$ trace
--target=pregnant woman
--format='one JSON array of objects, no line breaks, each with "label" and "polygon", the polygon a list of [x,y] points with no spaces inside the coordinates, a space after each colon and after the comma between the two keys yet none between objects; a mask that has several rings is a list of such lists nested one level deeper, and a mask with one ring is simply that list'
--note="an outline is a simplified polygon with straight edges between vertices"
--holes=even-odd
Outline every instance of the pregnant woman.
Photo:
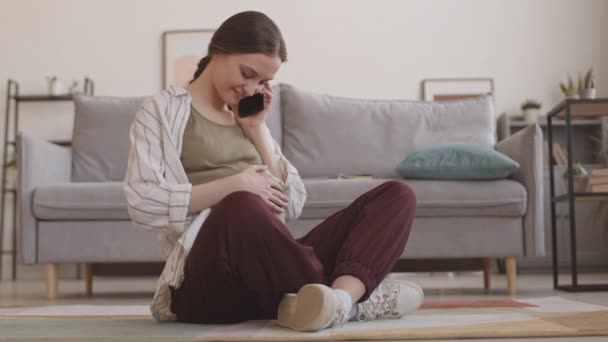
[{"label": "pregnant woman", "polygon": [[[416,208],[415,193],[400,181],[389,181],[363,194],[346,208],[332,215],[301,238],[295,239],[282,220],[294,221],[300,214],[306,198],[306,191],[297,170],[284,156],[265,123],[273,98],[271,81],[287,57],[286,45],[276,24],[263,13],[250,11],[236,14],[221,24],[210,41],[207,54],[200,62],[191,82],[186,87],[174,86],[144,100],[136,114],[130,133],[131,147],[124,189],[131,218],[139,226],[157,229],[162,250],[167,259],[151,307],[152,314],[159,321],[177,321],[193,323],[232,323],[246,320],[275,319],[283,326],[300,331],[312,331],[339,326],[350,320],[362,321],[401,317],[421,306],[423,291],[413,283],[383,281],[402,253],[409,235]],[[245,117],[239,116],[239,100],[257,93],[264,94],[264,106],[258,113]]]}]

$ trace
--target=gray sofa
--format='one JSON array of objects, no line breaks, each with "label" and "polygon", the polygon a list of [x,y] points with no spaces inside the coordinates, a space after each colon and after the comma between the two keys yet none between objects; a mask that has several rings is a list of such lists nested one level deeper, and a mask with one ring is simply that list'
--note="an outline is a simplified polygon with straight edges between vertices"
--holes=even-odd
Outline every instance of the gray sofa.
[{"label": "gray sofa", "polygon": [[[542,187],[541,131],[535,124],[497,143],[497,133],[504,130],[494,112],[492,97],[486,96],[471,99],[438,103],[410,101],[349,99],[305,92],[285,84],[275,85],[275,99],[267,122],[274,136],[280,143],[286,156],[300,172],[308,192],[308,198],[300,219],[287,224],[295,236],[300,236],[334,212],[343,208],[361,194],[386,180],[399,178],[393,168],[409,154],[419,148],[446,143],[474,143],[496,148],[520,163],[520,168],[508,179],[488,181],[449,181],[405,180],[417,193],[418,206],[411,237],[401,259],[478,258],[485,260],[485,287],[490,287],[489,266],[492,258],[505,258],[509,294],[516,293],[516,258],[520,256],[539,256],[544,254]],[[141,98],[93,97],[80,95],[75,97],[75,122],[72,148],[61,147],[22,133],[18,136],[18,190],[19,206],[18,217],[20,253],[25,263],[46,264],[47,297],[57,297],[57,266],[62,263],[85,263],[86,293],[92,292],[91,264],[106,262],[140,262],[163,261],[154,231],[141,230],[130,222],[122,189],[129,149],[128,130]],[[338,175],[370,174],[374,178],[336,179]]]}]

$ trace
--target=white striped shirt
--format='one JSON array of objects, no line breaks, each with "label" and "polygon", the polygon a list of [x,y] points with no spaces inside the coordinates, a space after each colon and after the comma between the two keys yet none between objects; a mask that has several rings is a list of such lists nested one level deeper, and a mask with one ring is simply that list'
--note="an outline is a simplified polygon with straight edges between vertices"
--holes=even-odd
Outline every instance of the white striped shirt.
[{"label": "white striped shirt", "polygon": [[[178,288],[183,281],[185,259],[202,224],[209,214],[211,209],[206,209],[200,213],[193,215],[188,214],[192,186],[189,182],[180,160],[184,132],[191,110],[191,96],[183,87],[172,87],[144,100],[136,113],[130,132],[131,145],[124,188],[129,214],[134,223],[141,227],[157,230],[163,256],[167,259],[158,283],[150,309],[154,318],[159,321],[173,321],[177,318],[170,310],[171,296],[170,287]],[[302,181],[296,169],[283,155],[277,142],[273,139],[267,126],[265,125],[266,134],[285,171],[286,194],[290,200],[286,212],[286,219],[291,222],[299,217],[306,198],[306,192]]]}]

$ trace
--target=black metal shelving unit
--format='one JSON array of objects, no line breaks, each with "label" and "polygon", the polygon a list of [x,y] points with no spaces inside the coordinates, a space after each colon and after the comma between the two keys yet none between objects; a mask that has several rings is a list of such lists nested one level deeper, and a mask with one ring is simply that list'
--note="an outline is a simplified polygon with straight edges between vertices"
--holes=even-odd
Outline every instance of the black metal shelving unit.
[{"label": "black metal shelving unit", "polygon": [[[19,85],[16,81],[8,79],[7,88],[3,152],[1,190],[0,199],[0,278],[1,280],[4,256],[8,254],[12,255],[12,279],[15,280],[17,276],[17,270],[16,266],[17,258],[16,231],[17,197],[16,188],[11,187],[7,187],[7,169],[12,166],[9,165],[9,151],[16,155],[16,139],[19,128],[19,107],[20,103],[37,102],[49,102],[72,101],[72,95],[51,95],[29,94],[20,94],[19,89]],[[12,196],[12,201],[13,205],[12,212],[12,241],[10,249],[4,249],[5,211],[5,206],[7,202],[7,196]],[[94,82],[89,78],[85,78],[84,83],[84,93],[90,95],[94,94]],[[62,146],[69,146],[71,141],[63,140],[51,141]],[[12,137],[9,135],[11,123],[12,123]]]},{"label": "black metal shelving unit", "polygon": [[[573,118],[597,118],[603,116],[608,116],[608,97],[598,99],[567,99],[551,110],[547,115],[547,125],[550,168],[550,196],[552,244],[553,285],[555,289],[571,292],[602,291],[608,291],[608,284],[581,284],[578,278],[578,264],[575,201],[580,200],[608,200],[608,192],[575,192],[573,174],[573,155],[572,132]],[[568,202],[570,252],[571,265],[570,270],[571,283],[567,285],[559,285],[559,273],[558,254],[556,205],[561,202]],[[556,121],[565,125],[567,157],[567,192],[556,196],[555,189],[555,170],[553,166],[556,165],[553,156],[553,128]]]}]

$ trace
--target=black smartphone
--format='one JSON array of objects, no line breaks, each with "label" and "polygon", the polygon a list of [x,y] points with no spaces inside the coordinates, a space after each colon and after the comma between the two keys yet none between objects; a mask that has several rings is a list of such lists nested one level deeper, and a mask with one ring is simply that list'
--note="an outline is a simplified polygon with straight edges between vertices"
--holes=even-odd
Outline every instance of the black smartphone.
[{"label": "black smartphone", "polygon": [[239,117],[245,117],[253,115],[263,110],[264,108],[264,95],[261,93],[256,93],[254,95],[242,98],[239,102]]}]

